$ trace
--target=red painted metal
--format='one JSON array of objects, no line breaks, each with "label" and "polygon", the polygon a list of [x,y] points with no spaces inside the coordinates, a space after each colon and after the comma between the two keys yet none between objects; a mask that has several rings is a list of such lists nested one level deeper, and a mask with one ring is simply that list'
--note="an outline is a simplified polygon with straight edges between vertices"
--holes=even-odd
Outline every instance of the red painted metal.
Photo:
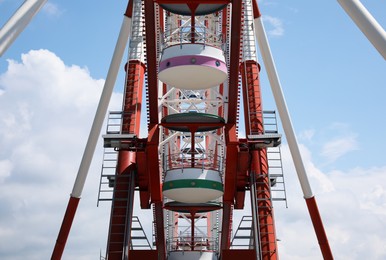
[{"label": "red painted metal", "polygon": [[232,1],[228,0],[186,0],[188,1],[180,0],[155,0],[156,3],[161,4],[225,4],[223,5],[228,4]]},{"label": "red painted metal", "polygon": [[[223,199],[229,209],[233,206],[236,193],[237,160],[238,148],[238,143],[236,127],[238,99],[238,90],[239,64],[241,32],[242,27],[241,22],[242,18],[241,13],[242,5],[242,1],[235,0],[232,2],[231,29],[230,38],[232,42],[230,50],[230,56],[228,94],[228,114],[227,123],[224,131],[225,135],[227,151],[226,152],[226,167],[224,185],[224,192]],[[232,211],[223,209],[223,217],[221,247],[223,249],[229,248],[230,242],[230,222]],[[227,37],[227,10],[223,9],[223,16],[222,30],[223,36]]]},{"label": "red painted metal", "polygon": [[260,149],[251,151],[252,155],[251,174],[256,174],[256,192],[255,196],[257,199],[257,208],[258,212],[252,212],[252,214],[256,214],[259,220],[259,224],[258,231],[260,234],[260,239],[259,243],[261,248],[262,259],[267,260],[274,260],[278,258],[277,251],[277,246],[276,239],[274,222],[273,209],[271,198],[270,189],[270,183],[268,173],[268,167],[267,154],[265,149]]},{"label": "red painted metal", "polygon": [[133,8],[133,1],[129,1],[124,15],[127,17],[132,18]]},{"label": "red painted metal", "polygon": [[164,32],[164,26],[165,28],[164,21],[165,23],[164,18],[164,11],[162,7],[160,5],[159,8],[159,22],[160,28],[162,35]]},{"label": "red painted metal", "polygon": [[236,190],[236,180],[238,167],[237,162],[238,164],[237,156],[239,152],[239,146],[238,148],[239,143],[237,138],[236,129],[236,125],[226,125],[225,130],[225,136],[227,148],[226,155],[227,160],[226,161],[226,165],[224,185],[224,191],[223,200],[230,202],[233,204]]},{"label": "red painted metal", "polygon": [[238,94],[239,72],[240,46],[242,25],[241,27],[242,15],[242,1],[238,0],[233,0],[232,4],[231,25],[230,41],[231,41],[230,53],[229,76],[229,87],[228,100],[228,117],[227,124],[236,124],[237,119],[238,101]]},{"label": "red painted metal", "polygon": [[[111,216],[108,238],[107,254],[109,259],[114,260],[119,260],[123,258],[124,254],[125,243],[130,246],[131,234],[126,230],[131,230],[131,223],[134,192],[130,192],[131,185],[135,185],[131,181],[130,174],[135,174],[136,168],[136,152],[130,151],[120,150],[118,154],[118,158],[115,182]],[[140,127],[142,96],[142,92],[144,81],[145,66],[139,61],[135,60],[131,60],[125,65],[126,77],[126,86],[123,101],[122,130],[122,134],[130,134],[139,135]]]},{"label": "red painted metal", "polygon": [[[250,146],[251,159],[250,174],[256,174],[256,194],[253,196],[258,199],[257,204],[257,212],[252,212],[252,214],[256,214],[259,220],[259,225],[258,229],[260,241],[262,259],[272,260],[277,259],[277,246],[275,232],[273,212],[270,189],[270,182],[268,172],[268,161],[266,148],[254,148],[252,143]],[[242,78],[245,123],[246,127],[246,135],[255,134],[264,134],[262,101],[259,78],[259,66],[256,61],[249,60],[242,63],[240,67]]]},{"label": "red painted metal", "polygon": [[[163,202],[161,174],[158,156],[160,125],[166,128],[172,126],[187,126],[191,134],[191,150],[195,147],[195,133],[200,125],[219,126],[217,133],[224,131],[226,147],[226,170],[224,176],[223,214],[220,249],[222,260],[240,258],[257,259],[256,250],[230,250],[233,210],[244,208],[245,193],[247,186],[252,184],[247,181],[248,174],[256,174],[256,186],[257,212],[251,212],[258,217],[259,222],[258,226],[260,250],[264,260],[274,260],[278,258],[276,238],[268,172],[267,148],[255,147],[247,139],[239,140],[237,136],[238,85],[240,72],[242,77],[245,122],[246,126],[246,135],[264,133],[259,78],[259,64],[255,61],[246,61],[240,66],[242,23],[242,0],[144,0],[147,66],[139,61],[131,61],[126,65],[127,83],[124,97],[122,130],[122,134],[133,134],[139,136],[142,95],[142,87],[144,83],[144,75],[146,69],[148,78],[149,133],[147,138],[142,140],[143,147],[137,150],[119,151],[117,170],[117,177],[137,173],[135,185],[139,185],[141,208],[149,208],[153,204],[156,242],[156,250],[129,250],[129,258],[134,259],[167,259],[164,220],[164,209],[190,213],[191,225],[191,251],[195,250],[195,219],[201,208],[187,205],[179,206],[164,206]],[[195,11],[199,4],[232,4],[231,19],[231,30],[228,34],[228,6],[222,10],[222,36],[231,42],[229,53],[228,112],[227,123],[159,123],[157,59],[159,55],[157,51],[158,28],[156,24],[160,26],[160,32],[164,31],[164,22],[163,9],[156,4],[187,4],[191,11],[191,42],[195,43]],[[134,206],[127,203],[134,195],[129,192],[130,184],[125,180],[116,178],[107,252],[108,258],[112,260],[123,258],[125,243],[130,244],[130,234],[125,232],[125,226],[131,217],[128,208]],[[70,197],[65,216],[51,259],[60,260],[80,198]],[[315,199],[313,197],[305,199],[307,204],[324,259],[333,259]],[[129,2],[124,16],[132,18],[133,0]],[[256,0],[253,3],[254,19],[261,16]],[[191,152],[191,167],[195,166],[195,153]],[[215,205],[206,207],[207,210],[217,210],[222,206]],[[178,227],[178,213],[174,213],[174,226]],[[159,8],[159,20],[156,21],[155,8]],[[223,116],[223,107],[218,108],[218,116]],[[163,94],[166,94],[167,86],[163,84]],[[163,116],[167,115],[167,108],[163,108]],[[223,84],[218,90],[223,94]],[[210,236],[209,221],[208,216],[208,233]],[[218,153],[216,144],[214,154]],[[208,26],[207,19],[204,24]],[[176,144],[179,146],[180,138]],[[181,19],[177,22],[181,25]]]},{"label": "red painted metal", "polygon": [[230,250],[222,250],[221,253],[221,260],[231,260],[240,259],[249,260],[258,259],[256,255],[256,254],[255,250],[246,250],[248,249],[241,250],[234,249]]},{"label": "red painted metal", "polygon": [[119,154],[117,170],[117,176],[115,181],[114,194],[114,199],[112,202],[112,208],[109,232],[108,235],[108,242],[107,251],[108,259],[115,260],[119,260],[123,258],[125,245],[130,245],[131,235],[126,232],[127,224],[131,226],[131,217],[132,212],[128,212],[128,207],[132,207],[134,205],[129,205],[130,197],[134,195],[130,193],[130,186],[129,177],[117,177],[120,176],[134,174],[135,164],[135,153],[127,151],[120,151]]},{"label": "red painted metal", "polygon": [[195,12],[199,4],[197,3],[189,3],[187,4],[191,12],[191,43],[195,43]]},{"label": "red painted metal", "polygon": [[147,172],[149,176],[151,193],[151,203],[158,202],[163,202],[162,193],[162,185],[160,175],[160,167],[158,159],[158,153],[159,135],[160,133],[158,125],[152,125],[149,132],[148,141],[146,151],[147,168]]},{"label": "red painted metal", "polygon": [[[238,142],[236,129],[238,98],[238,88],[239,66],[241,31],[242,28],[241,23],[242,17],[241,13],[242,7],[242,1],[232,0],[231,27],[230,39],[232,43],[230,50],[229,80],[228,89],[228,113],[227,124],[225,128],[226,145],[227,149],[226,154],[226,168],[224,184],[223,207],[223,214],[221,240],[220,250],[229,249],[230,245],[232,219],[234,199],[236,195],[237,157],[234,156],[238,154]],[[227,36],[227,22],[226,15],[224,15],[222,27],[224,36]],[[223,14],[227,13],[226,9],[224,9]]]},{"label": "red painted metal", "polygon": [[158,253],[158,260],[165,260],[166,258],[166,244],[165,240],[164,221],[163,202],[161,201],[159,202],[155,202],[154,205],[154,209],[155,217],[154,215],[155,225],[156,246]]},{"label": "red painted metal", "polygon": [[157,63],[157,48],[156,35],[155,12],[155,7],[154,2],[149,0],[144,0],[145,18],[146,44],[146,53],[147,57],[148,57],[146,61],[147,65],[148,93],[149,119],[149,129],[155,124],[159,124],[158,111],[158,86]]},{"label": "red painted metal", "polygon": [[242,78],[243,93],[244,109],[244,115],[245,127],[246,135],[257,134],[264,134],[263,117],[263,113],[261,92],[260,87],[259,74],[260,68],[258,62],[251,60],[249,60],[244,62],[240,65],[240,69]]},{"label": "red painted metal", "polygon": [[249,181],[249,173],[248,175],[250,164],[250,157],[249,150],[247,146],[247,141],[244,139],[240,139],[239,142],[239,151],[238,156],[237,181],[236,185],[237,191],[237,196],[235,206],[236,209],[242,209],[244,204],[245,191]]},{"label": "red painted metal", "polygon": [[147,170],[150,186],[150,193],[151,203],[154,203],[155,214],[154,218],[156,227],[156,244],[158,252],[158,259],[166,259],[166,247],[164,230],[163,211],[163,203],[160,173],[158,157],[159,131],[158,122],[159,124],[158,111],[158,86],[157,63],[157,35],[155,16],[155,5],[153,1],[144,0],[145,18],[146,43],[147,65],[148,90],[149,122],[149,132],[146,152]]},{"label": "red painted metal", "polygon": [[143,63],[137,60],[131,60],[125,67],[127,78],[126,80],[127,84],[125,92],[125,96],[123,102],[123,109],[122,134],[134,134],[139,136],[140,130],[140,126],[142,99],[142,91],[144,82],[145,66]]},{"label": "red painted metal", "polygon": [[254,18],[255,19],[260,17],[261,16],[260,9],[259,11],[257,0],[253,0],[255,1],[252,1],[253,10]]},{"label": "red painted metal", "polygon": [[195,131],[191,131],[191,149],[190,147],[191,151],[190,150],[191,154],[191,167],[194,168],[195,164],[195,149],[194,151],[195,147]]},{"label": "red painted metal", "polygon": [[195,236],[195,213],[192,212],[190,215],[191,223],[191,251],[194,251],[195,247],[195,240],[194,242]]},{"label": "red painted metal", "polygon": [[160,167],[158,157],[159,132],[159,128],[157,124],[152,124],[150,127],[148,139],[148,143],[146,151],[147,163],[147,170],[149,177],[150,183],[151,197],[151,201],[154,205],[154,216],[156,235],[156,246],[159,253],[158,258],[161,260],[166,259],[166,247],[164,229],[163,204],[162,189],[162,185],[160,175]]},{"label": "red painted metal", "polygon": [[334,259],[327,237],[318,208],[315,198],[316,197],[312,197],[310,198],[305,198],[306,202],[314,228],[319,244],[323,257],[326,260],[332,260]]},{"label": "red painted metal", "polygon": [[129,259],[130,259],[137,260],[135,259],[144,260],[157,260],[158,258],[158,251],[156,250],[131,250],[129,253]]},{"label": "red painted metal", "polygon": [[223,218],[222,222],[221,245],[220,249],[229,249],[230,245],[231,232],[232,220],[231,222],[233,212],[232,211],[232,206],[233,206],[236,194],[236,190],[237,164],[237,155],[239,151],[238,146],[238,141],[236,131],[236,124],[230,124],[225,127],[225,134],[227,150],[226,151],[226,167],[224,184],[223,207]]},{"label": "red painted metal", "polygon": [[80,198],[70,197],[66,211],[58,236],[51,258],[51,260],[60,260],[62,256],[65,246],[71,227],[79,202]]},{"label": "red painted metal", "polygon": [[149,209],[151,208],[150,197],[150,183],[149,175],[147,169],[147,161],[146,152],[144,151],[138,151],[137,154],[137,177],[139,189],[140,203],[141,209]]},{"label": "red painted metal", "polygon": [[223,216],[221,233],[221,237],[220,246],[221,252],[223,252],[223,250],[228,250],[230,247],[231,238],[232,226],[232,217],[233,215],[232,202],[224,201],[223,204]]}]

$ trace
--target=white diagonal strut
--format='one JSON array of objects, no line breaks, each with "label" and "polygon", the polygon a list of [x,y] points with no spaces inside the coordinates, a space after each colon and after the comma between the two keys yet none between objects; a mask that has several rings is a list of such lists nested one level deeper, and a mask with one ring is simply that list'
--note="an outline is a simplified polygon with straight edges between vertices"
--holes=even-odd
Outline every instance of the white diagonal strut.
[{"label": "white diagonal strut", "polygon": [[279,113],[287,140],[289,147],[295,166],[305,199],[313,197],[313,194],[311,188],[301,156],[298,144],[287,107],[283,92],[282,91],[281,86],[272,55],[270,49],[261,17],[257,17],[254,22],[255,27],[255,31],[258,43],[267,73],[275,100]]},{"label": "white diagonal strut", "polygon": [[48,0],[26,0],[19,8],[14,14],[0,30],[0,58],[3,54],[14,41],[18,36],[30,22],[35,15],[36,15],[46,2]]},{"label": "white diagonal strut", "polygon": [[386,32],[359,0],[337,0],[342,7],[368,39],[383,57],[386,60]]}]

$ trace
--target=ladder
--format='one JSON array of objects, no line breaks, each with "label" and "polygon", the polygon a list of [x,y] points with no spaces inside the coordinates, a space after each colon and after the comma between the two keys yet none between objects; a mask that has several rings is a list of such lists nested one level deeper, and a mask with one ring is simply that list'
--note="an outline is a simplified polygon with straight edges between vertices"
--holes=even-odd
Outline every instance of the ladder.
[{"label": "ladder", "polygon": [[148,239],[141,223],[137,215],[132,217],[131,237],[131,242],[130,246],[131,250],[143,250],[147,249],[148,250],[152,250],[152,247]]},{"label": "ladder", "polygon": [[252,216],[243,216],[236,230],[232,239],[231,246],[232,249],[249,249],[253,248],[253,241],[252,220]]},{"label": "ladder", "polygon": [[[118,157],[118,151],[111,147],[105,147],[103,154],[103,163],[102,163],[100,179],[98,196],[97,203],[98,207],[100,201],[111,201],[113,197],[113,192],[116,169]],[[107,119],[106,134],[109,135],[120,134],[121,132],[122,112],[118,111],[110,111]]]}]

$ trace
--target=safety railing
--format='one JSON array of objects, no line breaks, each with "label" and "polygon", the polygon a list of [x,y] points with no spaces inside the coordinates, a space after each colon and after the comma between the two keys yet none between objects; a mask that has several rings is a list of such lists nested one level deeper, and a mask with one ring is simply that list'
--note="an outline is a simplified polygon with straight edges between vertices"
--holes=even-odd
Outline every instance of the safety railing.
[{"label": "safety railing", "polygon": [[169,47],[169,46],[188,43],[197,43],[204,44],[204,46],[208,45],[216,47],[224,50],[225,46],[223,42],[222,36],[220,33],[219,35],[212,33],[209,29],[204,26],[182,26],[177,28],[173,28],[164,32],[161,37],[162,41],[162,49]]},{"label": "safety railing", "polygon": [[217,251],[219,247],[218,242],[218,240],[213,237],[197,236],[198,237],[184,236],[179,236],[177,237],[172,237],[168,239],[167,238],[166,244],[167,242],[167,248],[169,252],[172,251]]},{"label": "safety railing", "polygon": [[223,157],[209,153],[198,153],[197,149],[189,152],[184,152],[166,155],[164,155],[163,162],[163,169],[167,172],[168,170],[190,168],[200,168],[203,170],[214,170],[222,173],[224,169],[225,161]]}]

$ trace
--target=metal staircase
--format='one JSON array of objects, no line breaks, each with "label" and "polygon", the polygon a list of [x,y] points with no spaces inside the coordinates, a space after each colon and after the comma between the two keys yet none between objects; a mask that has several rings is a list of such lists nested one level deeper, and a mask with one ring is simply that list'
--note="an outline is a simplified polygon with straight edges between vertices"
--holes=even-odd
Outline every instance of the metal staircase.
[{"label": "metal staircase", "polygon": [[132,205],[132,200],[134,196],[135,180],[135,176],[134,172],[129,173],[131,174],[116,175],[114,182],[114,194],[112,202],[111,210],[111,214],[109,235],[107,247],[107,250],[109,257],[113,257],[113,255],[128,255],[128,246],[131,242],[131,224],[130,226],[133,212],[133,208],[129,205]]}]

